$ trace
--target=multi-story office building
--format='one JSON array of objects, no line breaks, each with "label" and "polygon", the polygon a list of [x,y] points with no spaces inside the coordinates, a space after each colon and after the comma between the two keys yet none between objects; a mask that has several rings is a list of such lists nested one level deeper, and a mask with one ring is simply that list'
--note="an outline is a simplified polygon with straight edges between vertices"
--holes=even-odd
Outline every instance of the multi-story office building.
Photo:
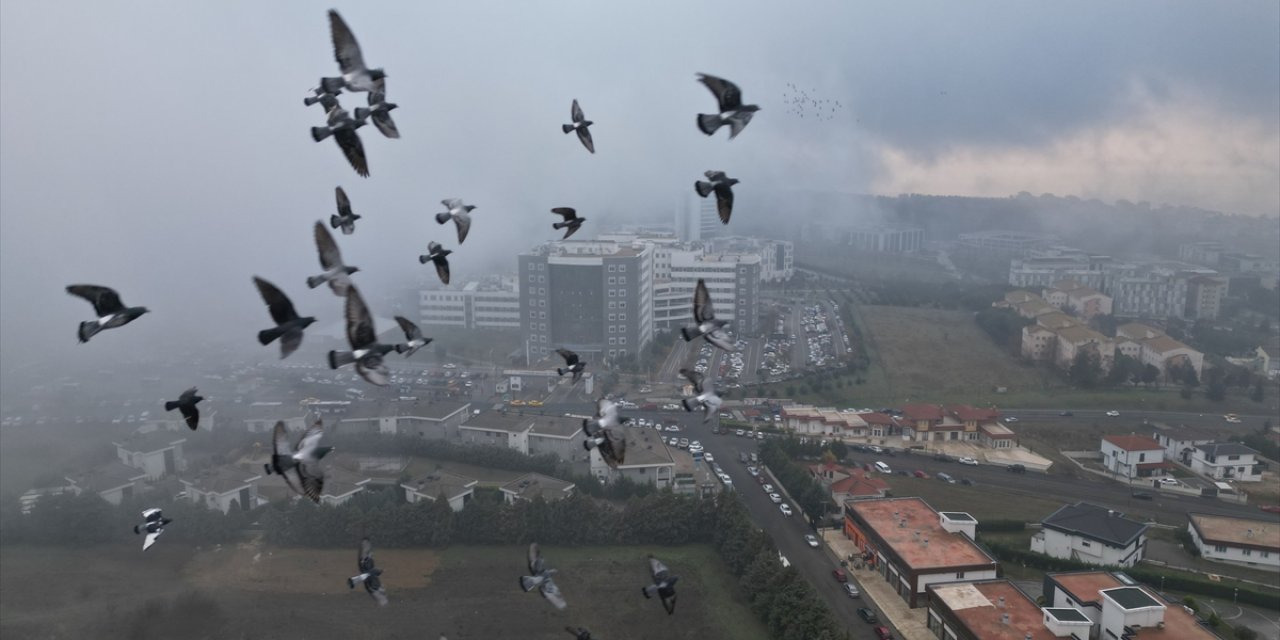
[{"label": "multi-story office building", "polygon": [[502,275],[469,282],[458,288],[445,288],[420,291],[420,309],[419,318],[422,326],[518,330],[520,326],[520,298],[516,278]]},{"label": "multi-story office building", "polygon": [[1190,319],[1216,319],[1220,313],[1221,301],[1227,296],[1229,282],[1227,278],[1204,275],[1197,275],[1188,279],[1185,316]]},{"label": "multi-story office building", "polygon": [[699,231],[699,239],[704,241],[713,238],[728,235],[727,227],[720,221],[716,198],[713,193],[706,198],[697,198],[696,207]]},{"label": "multi-story office building", "polygon": [[1070,280],[1082,286],[1106,293],[1106,267],[1112,262],[1109,256],[1094,256],[1081,251],[1065,247],[1054,247],[1043,251],[1034,251],[1025,257],[1012,260],[1009,273],[1009,282],[1016,287],[1034,289],[1050,288],[1060,281]]},{"label": "multi-story office building", "polygon": [[794,276],[794,244],[789,241],[734,236],[728,237],[716,238],[704,244],[708,253],[731,253],[760,255],[761,260],[760,277],[761,282],[776,282],[788,280]]},{"label": "multi-story office building", "polygon": [[858,227],[846,229],[846,243],[858,250],[890,253],[906,253],[918,251],[922,248],[924,240],[924,232],[922,228],[911,226],[889,225],[862,228]]},{"label": "multi-story office building", "polygon": [[752,253],[706,253],[696,250],[672,251],[670,280],[654,282],[655,295],[661,291],[661,297],[655,296],[655,302],[661,301],[661,306],[655,305],[655,317],[663,319],[660,328],[672,328],[685,324],[692,324],[692,298],[698,279],[704,280],[711,296],[717,318],[729,321],[728,330],[739,335],[749,335],[758,332],[758,315],[760,275],[762,263],[761,255]]}]

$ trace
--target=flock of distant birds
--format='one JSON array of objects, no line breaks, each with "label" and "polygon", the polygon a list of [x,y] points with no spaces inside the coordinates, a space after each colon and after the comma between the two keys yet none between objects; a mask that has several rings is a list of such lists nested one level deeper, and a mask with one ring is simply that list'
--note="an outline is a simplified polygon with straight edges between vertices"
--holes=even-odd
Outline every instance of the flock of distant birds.
[{"label": "flock of distant birds", "polygon": [[826,121],[834,119],[844,109],[844,105],[838,100],[810,96],[810,91],[816,92],[816,89],[805,90],[792,83],[787,83],[787,88],[782,95],[782,99],[787,106],[786,113],[797,116],[802,119],[808,118],[817,121]]},{"label": "flock of distant birds", "polygon": [[[332,136],[358,175],[369,177],[364,147],[356,131],[370,120],[388,139],[401,137],[390,113],[399,106],[386,100],[386,72],[366,66],[354,35],[336,10],[328,13],[335,58],[342,76],[322,78],[304,105],[321,104],[326,110],[326,126],[311,128],[316,142]],[[395,315],[407,342],[391,345],[379,343],[369,308],[349,277],[360,269],[346,264],[330,231],[318,220],[314,225],[314,237],[323,273],[306,279],[310,289],[327,283],[334,294],[345,299],[346,332],[351,351],[330,351],[327,359],[332,370],[353,363],[358,374],[370,384],[386,386],[390,376],[383,357],[393,350],[408,357],[431,342],[411,320]],[[292,443],[283,422],[274,425],[271,460],[264,465],[267,474],[279,475],[294,492],[319,503],[325,476],[319,461],[334,449],[320,444],[324,429],[318,420]],[[273,284],[255,275],[253,280],[276,326],[258,332],[258,341],[265,346],[279,340],[282,360],[299,348],[305,331],[317,318],[298,314],[289,298]],[[97,318],[79,323],[78,338],[84,344],[101,331],[121,327],[149,312],[148,308],[126,306],[114,289],[98,285],[69,285],[65,291],[92,303]],[[631,421],[619,413],[619,405],[605,396],[598,400],[594,417],[583,420],[585,450],[597,449],[605,463],[614,468],[625,461],[626,437],[621,427]],[[697,115],[697,128],[708,136],[728,125],[730,139],[737,137],[760,107],[743,103],[740,89],[730,81],[700,73],[697,78],[717,97],[718,113]],[[693,297],[694,327],[681,327],[685,342],[700,338],[729,353],[736,349],[724,330],[729,322],[716,318],[707,285],[699,278]],[[525,592],[536,589],[559,610],[567,606],[536,543],[529,546],[528,575],[519,581]],[[701,197],[716,196],[718,216],[725,225],[730,221],[734,198],[731,187],[739,182],[720,171],[706,171],[706,181],[695,181],[695,192]],[[360,583],[381,606],[388,603],[368,537],[359,543],[358,575],[347,580],[351,589]],[[681,368],[694,393],[682,401],[685,411],[703,408],[705,424],[723,403],[709,380],[700,373]],[[649,555],[650,584],[641,590],[646,599],[658,595],[668,613],[674,613],[676,577],[657,559]],[[454,221],[460,246],[469,234],[473,206],[453,197],[442,201],[446,211],[434,216],[440,225]],[[197,405],[203,399],[194,386],[165,404],[166,411],[178,410],[191,430],[197,430],[200,414]],[[143,523],[134,527],[135,534],[145,534],[143,551],[151,547],[171,522],[158,508],[143,510]],[[337,213],[330,217],[330,226],[349,236],[362,216],[355,213],[343,188],[335,188]],[[575,98],[570,109],[571,124],[561,125],[564,133],[574,132],[588,152],[595,154],[591,126]],[[447,256],[453,252],[432,241],[419,263],[432,262],[442,283],[449,284],[450,274]],[[565,230],[564,240],[575,234],[585,220],[571,207],[556,207],[551,212],[562,217],[552,228]],[[558,375],[571,374],[574,385],[581,379],[587,363],[569,349],[556,349],[565,362]],[[337,99],[342,92],[367,92],[368,107],[354,109],[354,117],[342,108]],[[590,631],[565,627],[580,640],[591,640]]]}]

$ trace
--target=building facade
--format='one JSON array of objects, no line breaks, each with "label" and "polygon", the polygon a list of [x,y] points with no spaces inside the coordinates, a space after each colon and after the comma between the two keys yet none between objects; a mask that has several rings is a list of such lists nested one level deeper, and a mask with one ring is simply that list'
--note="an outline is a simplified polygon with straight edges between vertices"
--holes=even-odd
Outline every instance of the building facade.
[{"label": "building facade", "polygon": [[1214,561],[1241,565],[1280,568],[1280,527],[1275,521],[1194,513],[1188,513],[1188,529],[1193,541],[1203,558]]},{"label": "building facade", "polygon": [[1033,552],[1041,553],[1057,558],[1097,565],[1132,567],[1144,558],[1148,525],[1126,518],[1119,512],[1092,504],[1082,502],[1064,506],[1043,520],[1041,529],[1031,538],[1030,547]]},{"label": "building facade", "polygon": [[1129,480],[1162,476],[1168,464],[1164,459],[1164,449],[1158,442],[1148,437],[1132,435],[1127,436],[1109,435],[1103,437],[1101,444],[1102,464],[1110,472]]},{"label": "building facade", "polygon": [[1217,480],[1225,480],[1243,482],[1257,482],[1262,480],[1261,468],[1257,460],[1258,452],[1247,446],[1233,442],[1225,443],[1209,443],[1196,445],[1191,453],[1190,466],[1193,471]]},{"label": "building facade", "polygon": [[519,282],[513,276],[495,276],[476,281],[472,281],[455,288],[446,287],[419,291],[419,321],[424,330],[428,327],[451,327],[467,329],[492,329],[518,331],[521,327]]}]

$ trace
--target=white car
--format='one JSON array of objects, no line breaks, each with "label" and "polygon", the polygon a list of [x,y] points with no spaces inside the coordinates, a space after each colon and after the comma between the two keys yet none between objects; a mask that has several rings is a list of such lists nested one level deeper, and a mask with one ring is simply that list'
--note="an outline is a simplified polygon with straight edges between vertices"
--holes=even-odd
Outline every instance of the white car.
[{"label": "white car", "polygon": [[746,468],[750,475],[754,477],[759,475],[760,472],[759,469],[753,466],[750,466]]},{"label": "white car", "polygon": [[783,515],[789,517],[793,514],[791,507],[787,504],[780,504],[779,507],[780,510]]},{"label": "white car", "polygon": [[704,458],[706,462],[711,463],[715,462],[715,460],[714,456],[710,453],[705,453]]},{"label": "white car", "polygon": [[1178,485],[1181,483],[1177,479],[1169,477],[1163,477],[1158,481],[1162,484],[1169,485]]},{"label": "white car", "polygon": [[745,435],[745,431],[742,429],[738,429],[735,431],[735,435],[740,437]]},{"label": "white car", "polygon": [[690,446],[696,446],[700,448],[702,447],[702,445],[699,440],[695,440],[691,441]]},{"label": "white car", "polygon": [[957,461],[961,464],[973,466],[978,466],[979,464],[977,460],[971,457],[960,457]]},{"label": "white car", "polygon": [[679,439],[675,437],[671,437],[668,442],[668,445],[673,447],[678,445],[678,443]]},{"label": "white car", "polygon": [[807,533],[804,537],[805,542],[812,548],[818,548],[820,545],[819,541],[816,536]]},{"label": "white car", "polygon": [[688,451],[692,454],[699,454],[705,452],[701,446],[695,446],[691,444],[688,447]]},{"label": "white car", "polygon": [[769,493],[769,497],[772,502],[776,504],[780,504],[782,502],[782,498],[779,494],[775,493]]},{"label": "white car", "polygon": [[1110,410],[1112,411],[1107,411],[1105,415],[1109,417],[1117,417],[1121,414],[1119,412],[1115,410]]},{"label": "white car", "polygon": [[457,365],[452,363],[448,363],[443,365],[443,368],[448,369],[454,369],[458,366]]},{"label": "white car", "polygon": [[682,429],[677,425],[673,424],[665,427],[665,431],[672,432],[678,432]]},{"label": "white car", "polygon": [[762,490],[767,494],[773,493],[774,489],[773,485],[769,484],[762,485]]}]

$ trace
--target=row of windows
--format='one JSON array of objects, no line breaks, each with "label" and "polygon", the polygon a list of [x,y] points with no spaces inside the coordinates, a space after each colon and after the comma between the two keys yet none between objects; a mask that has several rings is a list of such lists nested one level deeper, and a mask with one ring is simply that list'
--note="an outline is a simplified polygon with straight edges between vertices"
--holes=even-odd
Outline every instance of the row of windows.
[{"label": "row of windows", "polygon": [[616,285],[614,284],[622,285],[626,285],[626,276],[619,276],[617,277],[608,277],[607,281],[609,285]]},{"label": "row of windows", "polygon": [[616,320],[623,321],[627,321],[627,313],[622,313],[614,314],[610,313],[612,314],[608,314],[608,320],[611,322]]},{"label": "row of windows", "polygon": [[616,344],[619,345],[626,345],[626,337],[615,338],[611,337],[608,340],[611,346]]},{"label": "row of windows", "polygon": [[532,271],[536,270],[541,271],[545,270],[546,262],[528,262],[528,270]]},{"label": "row of windows", "polygon": [[623,264],[615,265],[608,265],[608,272],[626,272],[627,265]]}]

